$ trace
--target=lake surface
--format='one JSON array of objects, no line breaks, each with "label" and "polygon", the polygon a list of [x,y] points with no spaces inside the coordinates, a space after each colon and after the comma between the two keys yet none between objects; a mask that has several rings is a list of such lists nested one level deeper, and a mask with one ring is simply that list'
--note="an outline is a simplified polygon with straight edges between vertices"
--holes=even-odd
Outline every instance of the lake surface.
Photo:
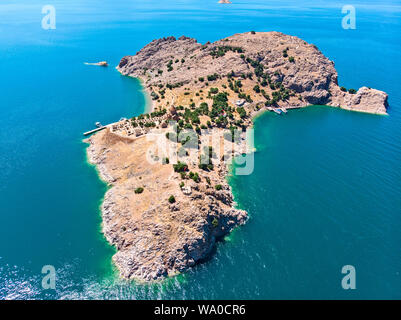
[{"label": "lake surface", "polygon": [[[127,299],[296,299],[318,299],[401,298],[401,96],[399,75],[401,71],[401,1],[354,1],[357,12],[357,30],[342,30],[342,3],[338,1],[234,1],[232,5],[217,5],[216,1],[119,1],[115,3],[91,0],[52,1],[57,13],[56,30],[42,30],[42,2],[2,0],[0,8],[0,171],[0,299],[65,299],[88,298]],[[185,274],[155,285],[140,285],[119,280],[111,262],[114,250],[105,240],[101,232],[100,205],[107,186],[99,180],[95,168],[87,163],[82,134],[99,121],[105,124],[142,113],[146,104],[139,81],[120,76],[114,67],[124,55],[134,54],[153,39],[171,35],[178,37],[184,34],[204,43],[249,30],[262,31],[278,31],[297,36],[316,45],[336,64],[340,84],[348,88],[358,88],[364,85],[386,91],[389,95],[389,116],[377,116],[318,106],[291,111],[286,115],[262,114],[255,122],[255,171],[249,176],[229,177],[239,207],[249,211],[250,221],[219,244],[213,258]],[[56,290],[43,290],[41,269],[44,265],[53,265],[57,271]],[[356,267],[356,290],[343,290],[341,269],[345,264]],[[107,59],[111,67],[103,68],[83,64]]]}]

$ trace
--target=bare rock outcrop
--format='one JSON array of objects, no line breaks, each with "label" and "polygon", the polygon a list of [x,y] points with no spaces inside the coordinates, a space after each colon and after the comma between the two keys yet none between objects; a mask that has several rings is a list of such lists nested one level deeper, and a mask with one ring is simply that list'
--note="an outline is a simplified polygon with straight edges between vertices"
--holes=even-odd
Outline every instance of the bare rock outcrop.
[{"label": "bare rock outcrop", "polygon": [[347,92],[338,91],[336,87],[337,92],[331,99],[330,104],[333,106],[341,107],[341,108],[353,111],[358,111],[367,112],[375,114],[387,114],[388,96],[385,92],[365,87],[361,87],[355,94],[351,94]]}]

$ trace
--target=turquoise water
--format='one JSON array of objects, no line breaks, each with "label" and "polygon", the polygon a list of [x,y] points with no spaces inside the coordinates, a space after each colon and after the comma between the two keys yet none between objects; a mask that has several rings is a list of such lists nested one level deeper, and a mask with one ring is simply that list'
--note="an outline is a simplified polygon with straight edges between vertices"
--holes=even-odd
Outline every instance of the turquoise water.
[{"label": "turquoise water", "polygon": [[[401,298],[401,99],[399,74],[401,70],[401,1],[354,1],[357,11],[357,30],[341,29],[341,1],[235,1],[231,6],[219,6],[214,1],[120,1],[108,4],[104,1],[85,0],[51,1],[57,11],[57,29],[41,30],[41,2],[22,0],[19,4],[6,0],[0,4],[0,171],[0,298],[126,298],[143,299],[166,298],[200,299],[359,298]],[[264,31],[274,30],[298,36],[318,46],[326,56],[335,61],[341,85],[355,88],[365,85],[387,91],[390,96],[389,116],[376,116],[316,106],[291,112],[281,117],[269,114],[260,115],[255,124],[255,170],[252,175],[231,177],[230,181],[240,207],[249,211],[251,220],[218,245],[214,258],[183,275],[155,285],[137,285],[117,280],[111,261],[114,249],[109,246],[101,234],[101,221],[98,208],[107,187],[98,179],[95,169],[87,164],[82,132],[92,128],[95,121],[106,123],[143,112],[145,101],[139,82],[119,75],[113,68],[88,67],[82,63],[106,60],[114,67],[124,55],[133,54],[152,39],[170,35],[195,37],[202,43],[249,30]],[[341,290],[341,267],[347,264],[355,265],[357,275],[357,290]],[[42,290],[41,285],[41,267],[50,264],[57,268],[56,290]]]}]

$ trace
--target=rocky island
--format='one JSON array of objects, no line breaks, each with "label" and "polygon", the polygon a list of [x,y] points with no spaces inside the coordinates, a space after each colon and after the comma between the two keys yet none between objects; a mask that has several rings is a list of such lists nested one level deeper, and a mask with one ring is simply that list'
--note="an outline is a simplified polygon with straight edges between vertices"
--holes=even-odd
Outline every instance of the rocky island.
[{"label": "rocky island", "polygon": [[129,119],[124,119],[91,136],[88,140],[88,158],[97,168],[102,179],[110,185],[102,205],[103,231],[108,241],[118,249],[113,260],[123,278],[145,281],[158,280],[184,271],[207,258],[211,253],[216,241],[247,221],[247,213],[236,208],[230,188],[226,181],[228,166],[233,157],[240,156],[250,150],[245,135],[256,113],[268,110],[280,113],[292,108],[299,108],[316,104],[378,114],[386,114],[387,94],[381,91],[365,87],[356,90],[339,87],[334,63],[325,57],[315,46],[295,37],[276,32],[252,32],[235,35],[212,43],[200,44],[194,39],[183,36],[178,39],[170,37],[152,41],[135,55],[123,57],[117,68],[122,74],[140,79],[153,104],[148,113]]}]

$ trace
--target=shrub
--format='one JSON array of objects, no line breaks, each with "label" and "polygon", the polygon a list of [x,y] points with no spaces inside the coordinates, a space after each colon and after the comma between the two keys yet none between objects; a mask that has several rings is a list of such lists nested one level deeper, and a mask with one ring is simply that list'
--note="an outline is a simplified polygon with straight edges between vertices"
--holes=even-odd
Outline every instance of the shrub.
[{"label": "shrub", "polygon": [[215,218],[212,220],[212,224],[214,228],[217,228],[219,224],[218,220],[219,219]]},{"label": "shrub", "polygon": [[291,56],[289,58],[289,62],[294,63],[295,62],[295,58]]},{"label": "shrub", "polygon": [[344,92],[347,92],[347,89],[346,88],[342,86],[341,88],[340,86],[340,90]]},{"label": "shrub", "polygon": [[255,85],[253,89],[256,93],[260,93],[260,89],[259,85]]},{"label": "shrub", "polygon": [[152,100],[158,100],[159,99],[159,95],[157,95],[157,92],[156,94],[153,90],[151,93]]},{"label": "shrub", "polygon": [[190,179],[191,179],[197,183],[200,182],[200,178],[198,174],[199,173],[193,173],[192,170],[189,174]]},{"label": "shrub", "polygon": [[178,161],[176,165],[175,163],[173,166],[175,172],[183,172],[188,171],[188,167],[186,163]]},{"label": "shrub", "polygon": [[171,204],[176,202],[175,197],[172,195],[171,195],[168,200],[170,202],[168,203],[172,203]]},{"label": "shrub", "polygon": [[170,158],[166,157],[164,159],[163,157],[162,163],[165,164],[169,164],[169,159]]},{"label": "shrub", "polygon": [[247,116],[245,109],[243,107],[239,107],[238,106],[237,111],[242,119],[246,117],[246,114]]},{"label": "shrub", "polygon": [[218,92],[218,88],[210,88],[209,93],[212,94],[217,94]]},{"label": "shrub", "polygon": [[210,52],[210,55],[214,57],[212,58],[216,58],[224,56],[226,52],[230,51],[238,53],[243,53],[244,50],[240,47],[224,46],[214,47]]},{"label": "shrub", "polygon": [[217,80],[218,76],[216,73],[212,75],[208,75],[207,77],[208,81],[213,81]]},{"label": "shrub", "polygon": [[256,32],[255,31],[251,31],[251,34],[256,34]]},{"label": "shrub", "polygon": [[134,194],[141,194],[144,190],[145,189],[141,187],[137,187],[139,188],[136,188],[134,192],[136,193]]},{"label": "shrub", "polygon": [[357,91],[354,89],[350,89],[347,91],[351,94],[355,94]]},{"label": "shrub", "polygon": [[218,190],[222,190],[222,186],[223,185],[219,184],[215,186],[215,189]]}]

